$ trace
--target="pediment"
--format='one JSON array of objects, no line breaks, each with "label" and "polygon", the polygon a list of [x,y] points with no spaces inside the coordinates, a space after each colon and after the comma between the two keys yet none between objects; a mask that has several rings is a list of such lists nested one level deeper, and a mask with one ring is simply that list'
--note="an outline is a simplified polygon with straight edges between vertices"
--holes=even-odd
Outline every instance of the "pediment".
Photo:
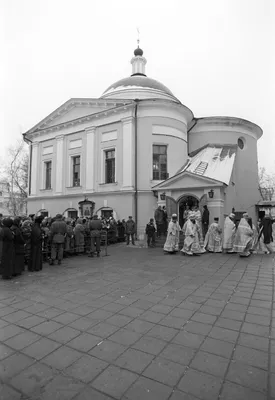
[{"label": "pediment", "polygon": [[49,128],[63,123],[70,122],[82,117],[95,115],[111,109],[125,105],[125,102],[121,102],[108,100],[94,99],[70,99],[65,103],[57,109],[50,114],[27,132],[27,134],[33,133],[37,131]]},{"label": "pediment", "polygon": [[167,190],[185,189],[204,188],[215,187],[219,187],[225,185],[221,182],[195,174],[187,172],[183,172],[170,178],[156,186],[151,189],[156,190]]}]

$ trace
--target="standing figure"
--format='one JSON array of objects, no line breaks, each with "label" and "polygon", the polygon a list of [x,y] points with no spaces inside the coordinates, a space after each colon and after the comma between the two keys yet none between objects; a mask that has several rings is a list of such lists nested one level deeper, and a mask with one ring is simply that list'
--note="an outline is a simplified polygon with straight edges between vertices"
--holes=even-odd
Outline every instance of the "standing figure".
[{"label": "standing figure", "polygon": [[1,262],[2,258],[3,242],[3,232],[2,227],[3,229],[2,220],[3,215],[0,212],[0,272],[1,270]]},{"label": "standing figure", "polygon": [[70,256],[72,255],[73,245],[73,230],[72,223],[70,219],[69,218],[66,222],[67,227],[67,231],[65,239],[64,257],[65,256]]},{"label": "standing figure", "polygon": [[167,233],[168,225],[168,214],[165,206],[163,206],[163,222],[164,220],[163,227],[163,233],[165,234]]},{"label": "standing figure", "polygon": [[30,258],[28,264],[28,270],[32,272],[34,271],[38,271],[42,270],[42,264],[43,260],[42,251],[42,231],[40,226],[43,219],[43,215],[35,218],[31,233],[31,245]]},{"label": "standing figure", "polygon": [[217,253],[221,253],[222,251],[222,238],[221,233],[222,235],[222,230],[219,224],[219,218],[217,217],[215,218],[214,219],[214,223],[211,224],[206,234],[204,243],[204,247],[208,252]]},{"label": "standing figure", "polygon": [[171,221],[169,222],[167,236],[166,241],[164,245],[164,252],[172,254],[178,251],[179,249],[179,235],[181,231],[181,229],[177,219],[177,214],[173,214],[172,217]]},{"label": "standing figure", "polygon": [[252,220],[250,226],[249,221],[250,223],[249,217],[247,213],[244,213],[237,228],[234,243],[234,252],[239,253],[241,257],[247,257],[251,255],[250,251],[252,248],[253,241],[253,237]]},{"label": "standing figure", "polygon": [[231,213],[226,218],[224,223],[223,238],[223,250],[227,253],[232,253],[234,252],[233,247],[234,240],[236,232],[236,227],[234,222],[235,216],[235,214]]},{"label": "standing figure", "polygon": [[189,216],[191,212],[189,205],[187,204],[183,214],[183,225],[186,223],[189,218]]},{"label": "standing figure", "polygon": [[136,225],[132,218],[132,216],[129,216],[129,218],[127,222],[126,223],[126,231],[127,241],[127,245],[129,245],[130,241],[130,236],[131,238],[132,244],[135,245],[135,239],[134,237],[136,233]]},{"label": "standing figure", "polygon": [[204,205],[203,208],[204,208],[202,216],[202,230],[203,238],[205,239],[208,230],[209,224],[209,218],[210,214],[207,205]]},{"label": "standing figure", "polygon": [[50,229],[49,229],[47,220],[43,220],[41,224],[42,236],[42,244],[43,262],[44,262],[48,261],[49,253],[49,243]]},{"label": "standing figure", "polygon": [[148,247],[155,247],[155,235],[156,229],[154,225],[154,220],[152,217],[149,222],[146,226],[146,232],[145,230],[147,237],[147,243]]},{"label": "standing figure", "polygon": [[119,219],[117,223],[118,240],[120,242],[124,242],[125,240],[125,226]]},{"label": "standing figure", "polygon": [[198,226],[198,232],[200,245],[203,246],[203,241],[202,224],[202,218],[201,211],[200,211],[198,206],[194,206],[193,209],[193,214],[195,218],[197,226]]},{"label": "standing figure", "polygon": [[202,253],[202,252],[199,240],[199,227],[197,223],[196,222],[196,217],[194,212],[190,213],[189,218],[185,225],[185,229],[184,234],[185,236],[184,243],[183,247],[181,251],[183,254],[190,255],[198,255]]},{"label": "standing figure", "polygon": [[51,226],[50,232],[51,242],[51,254],[50,265],[53,265],[57,257],[58,263],[60,265],[63,258],[63,254],[64,248],[65,238],[67,231],[67,226],[65,222],[62,218],[62,214],[57,214],[55,218],[55,220]]},{"label": "standing figure", "polygon": [[84,228],[82,222],[82,221],[79,217],[77,221],[76,220],[76,225],[74,229],[75,248],[76,255],[82,254],[84,251],[84,243],[85,245],[84,236]]},{"label": "standing figure", "polygon": [[100,249],[101,239],[102,223],[97,214],[95,214],[90,222],[89,226],[90,232],[91,241],[90,252],[89,257],[94,257],[94,253],[96,252],[97,253],[97,257],[100,257]]},{"label": "standing figure", "polygon": [[13,274],[14,247],[14,237],[13,233],[10,229],[13,223],[12,219],[10,218],[5,218],[2,222],[1,234],[2,240],[2,247],[1,270],[1,274],[3,279],[11,279]]},{"label": "standing figure", "polygon": [[259,238],[260,240],[262,236],[263,238],[263,242],[266,247],[270,253],[273,253],[274,251],[272,247],[273,237],[273,230],[272,226],[273,222],[270,216],[268,215],[266,215],[262,220],[260,226],[260,231]]},{"label": "standing figure", "polygon": [[21,221],[19,217],[15,217],[11,229],[14,235],[14,260],[13,275],[16,276],[21,275],[24,270],[24,260],[25,248],[24,250],[25,243],[20,227],[20,223]]},{"label": "standing figure", "polygon": [[160,205],[155,211],[154,216],[157,228],[157,237],[161,237],[162,231],[163,233],[164,216],[164,212]]},{"label": "standing figure", "polygon": [[85,254],[90,252],[90,244],[91,242],[90,231],[89,227],[90,221],[85,218],[82,221],[84,229],[84,252]]},{"label": "standing figure", "polygon": [[25,243],[25,250],[24,261],[25,265],[28,265],[30,257],[31,249],[31,237],[32,227],[33,223],[32,223],[31,219],[26,219],[22,224],[21,231],[22,229],[22,233]]}]

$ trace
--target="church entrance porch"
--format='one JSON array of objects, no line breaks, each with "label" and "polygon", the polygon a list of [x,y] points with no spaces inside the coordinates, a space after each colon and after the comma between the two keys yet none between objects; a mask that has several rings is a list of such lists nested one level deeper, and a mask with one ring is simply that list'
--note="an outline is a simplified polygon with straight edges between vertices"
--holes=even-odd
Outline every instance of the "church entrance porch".
[{"label": "church entrance porch", "polygon": [[187,218],[187,215],[188,211],[192,210],[194,206],[199,206],[199,202],[196,196],[187,195],[183,197],[178,201],[178,218],[180,226],[183,227],[184,224]]}]

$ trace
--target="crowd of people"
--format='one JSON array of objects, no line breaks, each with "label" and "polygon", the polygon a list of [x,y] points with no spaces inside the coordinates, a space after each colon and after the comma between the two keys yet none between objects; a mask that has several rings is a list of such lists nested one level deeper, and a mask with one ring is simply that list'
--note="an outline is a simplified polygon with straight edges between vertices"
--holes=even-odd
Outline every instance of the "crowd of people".
[{"label": "crowd of people", "polygon": [[26,267],[31,272],[42,270],[44,261],[52,265],[56,262],[61,265],[63,257],[75,256],[86,254],[90,257],[100,256],[101,246],[103,243],[108,244],[126,241],[126,245],[135,244],[136,225],[131,216],[125,221],[115,220],[112,215],[108,218],[98,218],[97,214],[90,218],[79,218],[75,219],[63,217],[60,213],[53,218],[49,218],[42,216],[29,215],[29,217],[4,218],[0,214],[0,273],[3,279],[11,279],[22,274]]},{"label": "crowd of people", "polygon": [[[32,272],[41,270],[45,261],[52,265],[56,262],[61,265],[63,257],[86,254],[90,257],[100,256],[102,242],[109,243],[124,242],[135,245],[136,231],[136,223],[130,215],[128,220],[116,221],[112,215],[108,218],[99,218],[96,214],[91,218],[81,218],[73,219],[63,217],[60,213],[53,218],[31,215],[27,217],[3,218],[0,213],[0,273],[3,279],[10,279],[22,274],[26,266],[28,270]],[[245,212],[237,225],[233,212],[225,218],[223,230],[219,223],[219,218],[214,218],[214,222],[209,226],[209,211],[206,205],[202,213],[196,205],[191,209],[187,208],[183,214],[184,222],[182,229],[179,223],[177,215],[173,214],[169,224],[165,207],[158,207],[155,213],[146,226],[145,232],[148,247],[155,247],[157,237],[167,234],[164,249],[165,253],[176,253],[179,249],[180,235],[183,235],[183,246],[180,253],[187,255],[200,255],[206,252],[219,253],[223,251],[227,253],[237,253],[246,258],[253,253],[273,253],[273,240],[275,224],[271,217],[265,216],[259,221],[257,228],[247,213]]]},{"label": "crowd of people", "polygon": [[171,221],[168,226],[167,238],[164,247],[165,253],[176,253],[179,249],[180,234],[183,234],[183,246],[180,253],[187,255],[200,255],[207,252],[218,253],[224,252],[229,253],[237,253],[242,257],[247,257],[254,253],[270,254],[274,252],[273,241],[275,226],[275,222],[268,214],[258,221],[257,228],[253,223],[248,213],[244,213],[238,224],[236,221],[234,212],[225,218],[223,230],[219,223],[219,218],[214,218],[214,222],[209,226],[209,210],[205,204],[202,215],[197,205],[191,209],[187,209],[184,215],[184,224],[182,228],[179,226],[177,215],[173,213]]}]

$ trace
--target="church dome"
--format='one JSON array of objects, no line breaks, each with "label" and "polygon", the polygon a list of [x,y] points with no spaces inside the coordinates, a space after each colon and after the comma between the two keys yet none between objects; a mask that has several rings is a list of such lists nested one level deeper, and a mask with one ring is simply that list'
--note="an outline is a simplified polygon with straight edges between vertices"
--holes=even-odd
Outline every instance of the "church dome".
[{"label": "church dome", "polygon": [[180,103],[180,102],[166,86],[154,79],[147,77],[145,73],[146,58],[143,55],[143,50],[138,47],[134,50],[134,56],[131,61],[132,67],[132,76],[124,78],[114,83],[107,88],[100,98],[123,99],[131,100],[138,99],[164,99]]}]

